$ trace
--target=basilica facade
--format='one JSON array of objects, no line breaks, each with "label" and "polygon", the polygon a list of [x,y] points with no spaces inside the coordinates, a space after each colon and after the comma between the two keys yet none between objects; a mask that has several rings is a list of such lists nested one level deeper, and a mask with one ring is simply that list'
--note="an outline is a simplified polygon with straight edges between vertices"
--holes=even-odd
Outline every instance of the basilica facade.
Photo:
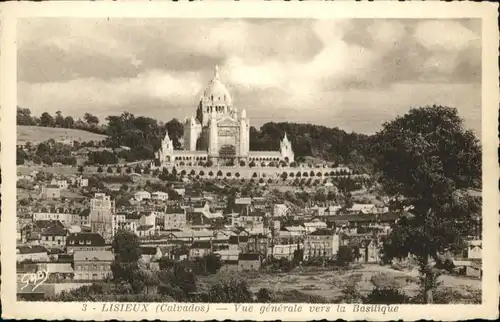
[{"label": "basilica facade", "polygon": [[172,142],[167,133],[162,141],[161,147],[156,156],[162,165],[174,164],[181,161],[198,163],[210,160],[215,164],[220,164],[228,161],[237,162],[241,161],[250,162],[261,162],[268,163],[272,161],[290,163],[294,161],[294,153],[290,142],[285,133],[280,145],[280,151],[250,151],[250,121],[244,108],[239,114],[237,108],[233,104],[231,96],[225,85],[220,81],[218,67],[216,66],[213,78],[209,83],[202,95],[196,110],[196,114],[186,119],[184,125],[183,150],[175,150]]}]

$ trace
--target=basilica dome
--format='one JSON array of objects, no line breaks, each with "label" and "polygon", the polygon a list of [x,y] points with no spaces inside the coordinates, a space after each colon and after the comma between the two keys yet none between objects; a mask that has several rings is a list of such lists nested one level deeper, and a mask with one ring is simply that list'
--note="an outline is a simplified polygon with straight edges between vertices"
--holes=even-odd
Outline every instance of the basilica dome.
[{"label": "basilica dome", "polygon": [[218,68],[216,65],[213,79],[209,83],[203,94],[201,99],[204,106],[221,106],[230,107],[232,104],[230,93],[226,87],[220,80],[218,72]]}]

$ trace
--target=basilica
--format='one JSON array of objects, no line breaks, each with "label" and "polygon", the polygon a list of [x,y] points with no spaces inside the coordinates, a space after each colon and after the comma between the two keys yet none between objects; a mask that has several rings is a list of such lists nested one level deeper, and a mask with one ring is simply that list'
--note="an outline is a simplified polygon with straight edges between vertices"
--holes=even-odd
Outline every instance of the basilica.
[{"label": "basilica", "polygon": [[260,163],[281,162],[290,163],[294,161],[294,154],[290,142],[285,133],[280,145],[280,151],[250,151],[250,121],[244,108],[239,114],[237,107],[233,103],[230,93],[219,77],[218,67],[216,66],[213,78],[201,96],[195,115],[187,118],[184,124],[183,150],[174,150],[173,143],[167,132],[156,155],[161,165],[173,164],[184,161],[198,163],[210,160],[215,164],[223,164],[227,162],[250,162]]}]

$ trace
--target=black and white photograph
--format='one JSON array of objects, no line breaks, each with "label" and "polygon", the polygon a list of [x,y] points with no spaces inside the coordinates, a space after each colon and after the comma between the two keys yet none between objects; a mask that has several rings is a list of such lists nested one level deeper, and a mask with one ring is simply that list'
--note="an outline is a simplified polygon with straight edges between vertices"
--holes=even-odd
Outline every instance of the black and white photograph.
[{"label": "black and white photograph", "polygon": [[483,126],[483,27],[481,18],[200,18],[62,17],[25,17],[17,19],[16,210],[16,297],[18,302],[80,302],[92,313],[147,309],[147,303],[162,303],[155,312],[184,312],[209,309],[214,303],[284,305],[288,311],[299,303],[316,304],[316,314],[333,317],[344,305],[353,305],[358,312],[390,313],[403,304],[484,304],[483,261]]}]

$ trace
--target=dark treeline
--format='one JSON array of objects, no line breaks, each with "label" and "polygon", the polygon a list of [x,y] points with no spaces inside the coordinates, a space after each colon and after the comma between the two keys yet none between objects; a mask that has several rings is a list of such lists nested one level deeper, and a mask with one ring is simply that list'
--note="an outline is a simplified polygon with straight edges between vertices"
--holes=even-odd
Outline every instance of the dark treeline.
[{"label": "dark treeline", "polygon": [[100,134],[106,134],[106,127],[103,125],[99,125],[100,121],[99,118],[89,113],[85,113],[83,120],[80,117],[77,121],[71,116],[64,116],[61,111],[57,111],[54,116],[47,112],[42,113],[40,117],[32,116],[30,109],[18,107],[17,110],[17,125],[36,126],[59,128],[78,129],[84,130]]},{"label": "dark treeline", "polygon": [[303,161],[304,157],[309,156],[319,158],[327,161],[352,165],[356,165],[362,168],[366,166],[369,153],[370,141],[370,136],[362,134],[352,133],[347,133],[341,129],[309,124],[303,124],[283,122],[278,123],[268,122],[263,125],[259,131],[253,127],[250,128],[250,150],[279,150],[280,146],[280,142],[286,131],[288,139],[291,141],[297,161]]},{"label": "dark treeline", "polygon": [[[182,147],[183,124],[175,118],[165,124],[152,118],[140,116],[136,117],[132,113],[125,112],[120,115],[111,115],[106,118],[106,124],[100,124],[100,120],[90,113],[86,113],[83,119],[74,120],[71,116],[63,116],[59,110],[54,117],[45,111],[40,117],[31,116],[31,110],[24,108],[17,108],[17,125],[31,125],[47,127],[70,128],[79,129],[107,135],[108,139],[104,142],[105,146],[115,148],[121,146],[127,146],[131,148],[131,153],[134,157],[129,161],[154,158],[154,152],[160,148],[161,141],[167,131],[177,150]],[[303,161],[306,156],[316,157],[327,161],[355,166],[360,170],[366,170],[369,165],[369,149],[371,136],[354,133],[347,133],[341,129],[309,124],[301,124],[284,122],[278,123],[270,122],[263,125],[260,130],[254,127],[250,127],[250,150],[279,150],[281,140],[286,132],[291,142],[296,156],[299,161]]]}]

